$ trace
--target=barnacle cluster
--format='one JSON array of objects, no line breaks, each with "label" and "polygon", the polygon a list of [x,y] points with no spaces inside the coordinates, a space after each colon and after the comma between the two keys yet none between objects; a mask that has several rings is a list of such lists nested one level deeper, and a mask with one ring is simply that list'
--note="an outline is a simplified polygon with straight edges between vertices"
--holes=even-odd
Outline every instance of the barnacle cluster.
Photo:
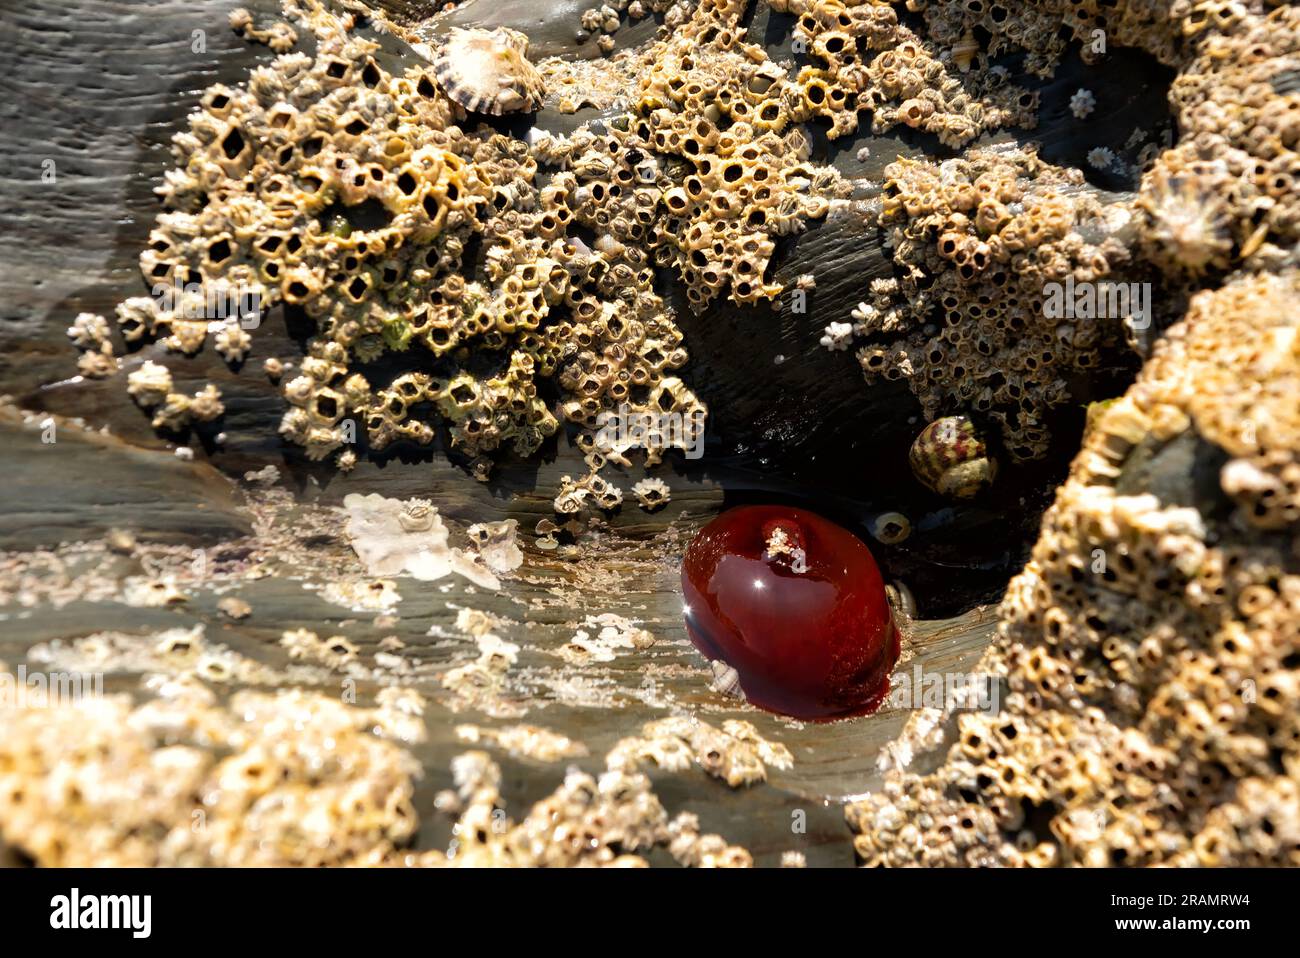
[{"label": "barnacle cluster", "polygon": [[508,671],[518,660],[519,646],[500,637],[493,632],[494,623],[485,617],[477,616],[470,610],[463,610],[457,627],[472,634],[478,653],[473,660],[444,672],[441,681],[442,687],[454,695],[449,707],[454,711],[472,708],[497,717],[510,717],[521,713],[525,710],[504,696]]},{"label": "barnacle cluster", "polygon": [[1006,82],[1006,71],[970,71],[979,46],[968,32],[954,38],[946,34],[923,37],[899,23],[897,11],[887,3],[846,4],[833,0],[772,0],[772,9],[796,15],[795,38],[813,62],[801,68],[796,79],[801,91],[797,118],[819,117],[829,120],[831,139],[858,130],[858,111],[871,110],[873,132],[879,134],[898,124],[935,134],[941,143],[960,148],[982,132],[1005,126],[1034,127],[1037,95]]},{"label": "barnacle cluster", "polygon": [[[1076,49],[1086,64],[1098,63],[1109,49],[1122,46],[1145,49],[1164,64],[1175,65],[1183,54],[1187,36],[1221,19],[1230,24],[1235,12],[1248,4],[1215,0],[1144,0],[1110,3],[1093,0],[995,0],[907,0],[908,9],[923,13],[926,37],[956,54],[964,39],[975,37],[976,31],[988,37],[987,47],[979,53],[990,58],[1020,51],[1027,53],[1024,70],[1043,77],[1052,76],[1067,49]],[[1179,18],[1187,18],[1180,30]],[[1247,0],[1256,7],[1262,4]]]},{"label": "barnacle cluster", "polygon": [[[355,465],[356,419],[376,452],[398,441],[429,444],[441,423],[482,478],[499,448],[530,456],[560,425],[537,383],[552,378],[561,390],[560,416],[581,426],[591,471],[626,457],[591,438],[599,415],[620,405],[692,413],[702,405],[674,373],[687,360],[679,332],[652,286],[652,266],[674,266],[696,308],[723,294],[740,304],[776,296],[782,287],[768,276],[776,241],[825,213],[846,188],[833,171],[808,162],[807,121],[825,119],[832,138],[856,130],[860,111],[869,110],[875,133],[903,123],[958,148],[990,128],[1034,124],[1037,96],[1010,85],[988,58],[1026,49],[1034,72],[1049,73],[1066,44],[1059,22],[1083,42],[1096,30],[1183,69],[1170,96],[1185,137],[1148,172],[1138,202],[1107,209],[1075,190],[1080,174],[1043,164],[1030,152],[975,151],[942,164],[902,161],[889,168],[883,223],[890,231],[900,278],[880,281],[849,324],[827,326],[832,349],[866,337],[859,356],[867,377],[907,378],[929,417],[963,410],[997,422],[1013,460],[1036,458],[1046,449],[1045,412],[1066,400],[1068,375],[1095,368],[1121,340],[1113,323],[1039,323],[1042,285],[1067,276],[1094,282],[1126,264],[1134,244],[1157,267],[1196,274],[1240,260],[1275,264],[1297,229],[1291,189],[1296,99],[1283,63],[1295,44],[1289,7],[1263,16],[1261,2],[1087,5],[1041,0],[1010,16],[1006,6],[956,1],[910,4],[927,22],[924,37],[901,23],[894,4],[775,0],[772,9],[795,16],[794,39],[809,61],[794,71],[745,38],[746,0],[709,0],[690,10],[674,8],[670,31],[643,53],[630,115],[530,144],[472,126],[467,108],[493,112],[534,108],[543,95],[541,74],[526,59],[526,38],[513,31],[454,31],[432,61],[392,71],[381,47],[315,1],[285,5],[318,38],[314,54],[288,53],[254,71],[246,88],[213,87],[175,145],[177,164],[160,191],[167,206],[140,261],[146,278],[168,293],[123,302],[117,317],[128,345],[157,337],[169,349],[192,355],[211,334],[225,359],[241,363],[253,346],[241,314],[213,323],[211,301],[255,300],[259,312],[281,303],[303,311],[318,327],[298,375],[285,380],[283,434],[316,459],[335,453],[342,468]],[[154,424],[174,431],[221,415],[219,395],[158,401]],[[88,327],[76,335],[86,375],[109,375],[116,362]],[[358,368],[380,357],[405,354],[410,369],[375,384]],[[611,33],[620,17],[619,5],[588,11],[583,28]],[[482,276],[464,270],[467,244],[482,244]],[[1106,241],[1134,213],[1136,242]],[[1072,103],[1084,115],[1093,101],[1080,89]],[[615,489],[598,506],[615,509],[623,496]],[[538,165],[561,168],[543,187]],[[671,441],[649,446],[651,465]]]},{"label": "barnacle cluster", "polygon": [[785,745],[762,738],[751,723],[739,720],[725,720],[720,729],[692,717],[673,717],[646,724],[639,735],[620,740],[609,754],[610,768],[632,769],[646,763],[670,771],[682,771],[694,763],[711,776],[718,778],[735,788],[765,781],[768,767],[788,770],[794,760]]},{"label": "barnacle cluster", "polygon": [[[125,866],[518,865],[645,865],[638,853],[665,844],[681,864],[699,867],[750,866],[749,853],[713,835],[700,835],[698,820],[686,813],[671,821],[644,773],[612,766],[597,776],[572,768],[559,787],[516,824],[505,817],[499,792],[500,768],[483,752],[467,752],[452,763],[458,789],[438,805],[460,809],[449,851],[408,852],[420,818],[412,800],[420,765],[404,746],[422,741],[421,698],[407,689],[382,689],[375,708],[361,708],[312,692],[238,692],[223,706],[204,682],[168,677],[157,682],[156,696],[133,708],[130,695],[88,698],[75,703],[14,708],[0,750],[0,836],[42,866]],[[549,760],[583,754],[577,744],[542,730],[523,726],[491,732],[491,743]],[[480,741],[482,731],[464,726],[461,737]],[[15,678],[0,664],[5,680]]]},{"label": "barnacle cluster", "polygon": [[501,749],[515,757],[523,757],[542,762],[554,762],[587,755],[587,749],[582,743],[548,729],[526,724],[509,725],[497,728],[487,728],[471,724],[457,726],[455,732],[458,740],[471,745],[487,744]]},{"label": "barnacle cluster", "polygon": [[[687,361],[680,333],[653,286],[654,267],[674,267],[696,309],[723,295],[740,304],[776,297],[783,287],[768,275],[777,241],[823,215],[850,189],[834,170],[809,162],[808,121],[827,120],[831,138],[856,130],[860,112],[869,110],[876,133],[902,123],[958,148],[988,129],[1035,123],[1037,96],[1006,83],[1006,71],[970,68],[986,56],[971,39],[972,11],[923,38],[904,25],[891,5],[779,0],[772,8],[795,16],[794,39],[810,61],[794,70],[746,38],[747,0],[715,0],[669,12],[669,30],[639,56],[630,114],[561,137],[542,134],[527,142],[478,127],[468,109],[492,113],[536,108],[545,82],[526,57],[526,38],[511,30],[454,31],[437,51],[389,24],[431,62],[392,67],[392,54],[358,32],[356,14],[334,15],[312,0],[284,8],[317,38],[314,54],[288,53],[254,71],[246,88],[213,87],[175,145],[177,164],[160,191],[167,206],[140,261],[146,278],[169,292],[122,303],[118,319],[129,345],[157,337],[170,349],[192,355],[211,334],[225,359],[239,364],[255,347],[245,312],[211,320],[211,302],[256,302],[256,316],[279,304],[304,313],[317,327],[297,374],[280,380],[288,407],[280,432],[314,459],[334,454],[341,469],[355,466],[360,441],[376,452],[398,442],[429,445],[442,427],[483,479],[500,449],[530,457],[565,419],[579,426],[590,473],[560,495],[606,510],[620,506],[623,491],[596,476],[608,461],[627,466],[626,452],[593,436],[603,412],[668,412],[698,422],[704,407],[675,372]],[[1045,448],[1044,410],[1064,400],[1060,371],[1092,366],[1108,331],[1046,330],[1024,318],[1037,303],[988,284],[1032,285],[1069,267],[1084,277],[1102,274],[1119,254],[1076,239],[1097,211],[1053,194],[1069,177],[1032,159],[989,155],[960,170],[919,164],[890,171],[894,204],[886,209],[910,314],[828,326],[834,348],[846,348],[854,335],[904,332],[906,343],[868,347],[861,358],[867,374],[908,377],[930,416],[964,409],[1000,422],[1014,458],[1034,458]],[[203,402],[163,402],[154,423],[177,431],[221,413],[215,394]],[[948,309],[945,330],[929,330],[928,311],[957,297],[992,307],[976,318]],[[676,441],[653,432],[644,442],[650,466]],[[588,12],[606,36],[619,19],[617,7]],[[106,375],[113,360],[91,348],[87,371]],[[381,356],[407,367],[373,383]],[[554,410],[537,386],[553,380],[562,396]],[[911,288],[932,275],[938,280],[924,297]],[[888,312],[881,292],[866,312]]]},{"label": "barnacle cluster", "polygon": [[[144,276],[166,295],[132,298],[118,309],[119,326],[128,345],[158,338],[169,349],[192,355],[213,331],[223,356],[234,364],[255,350],[256,324],[275,305],[303,312],[316,328],[297,373],[280,383],[287,404],[280,433],[316,460],[337,452],[340,467],[352,468],[361,431],[371,451],[399,441],[430,444],[440,423],[483,478],[494,453],[505,447],[529,457],[560,424],[538,392],[539,379],[553,379],[562,391],[561,416],[592,429],[600,412],[620,405],[703,414],[703,406],[671,371],[687,361],[680,334],[651,285],[652,275],[639,241],[646,223],[609,210],[620,194],[652,210],[658,194],[634,198],[635,173],[615,143],[588,133],[576,141],[573,165],[541,188],[528,143],[483,128],[471,133],[461,101],[494,112],[536,104],[538,78],[525,75],[521,92],[493,74],[498,98],[488,105],[466,92],[474,64],[498,65],[507,55],[515,72],[529,70],[519,33],[479,31],[452,39],[476,57],[441,57],[436,73],[413,56],[401,72],[390,72],[382,46],[356,32],[354,15],[336,16],[314,2],[287,5],[317,35],[314,54],[288,53],[253,71],[246,87],[213,86],[173,147],[177,163],[159,190],[166,207],[140,260]],[[133,394],[156,413],[155,424],[177,429],[221,415],[216,393],[184,398],[163,388],[165,369],[155,363],[136,373]],[[384,356],[407,367],[377,383],[359,368]],[[602,237],[593,250],[569,230],[582,224]],[[483,265],[479,279],[463,260],[470,243]],[[212,321],[213,302],[243,306]],[[77,334],[97,356],[88,325]],[[592,450],[593,470],[604,461]]]},{"label": "barnacle cluster", "polygon": [[[1146,167],[1137,199],[1090,195],[1079,172],[1045,164],[1030,150],[969,150],[956,160],[900,160],[886,170],[888,195],[879,222],[890,231],[898,278],[876,280],[853,316],[853,333],[868,340],[857,353],[869,383],[881,376],[906,379],[929,417],[972,412],[996,423],[1013,462],[1042,457],[1047,448],[1046,413],[1069,398],[1069,380],[1121,361],[1125,344],[1145,355],[1154,317],[1108,314],[1076,317],[1044,314],[1047,284],[1164,281],[1189,287],[1236,267],[1274,270],[1288,262],[1298,230],[1295,183],[1299,99],[1292,78],[1300,25],[1293,7],[1250,3],[1084,4],[1046,2],[1019,4],[1013,17],[1003,5],[952,1],[923,4],[929,42],[958,46],[974,27],[988,32],[990,56],[1019,48],[1030,52],[1027,69],[1049,76],[1066,45],[1058,27],[1063,18],[1089,63],[1106,50],[1091,34],[1099,30],[1110,44],[1138,46],[1180,70],[1170,92],[1171,107],[1182,136],[1173,149],[1143,151]],[[1098,170],[1115,166],[1116,154],[1103,146],[1087,153],[1086,164]],[[1084,117],[1096,107],[1092,92],[1078,89],[1070,101],[1073,113]],[[830,348],[847,348],[848,335],[835,323],[827,328]]]},{"label": "barnacle cluster", "polygon": [[762,47],[746,40],[742,20],[750,4],[744,0],[710,0],[647,54],[650,64],[641,81],[632,128],[642,148],[674,158],[667,171],[674,182],[661,198],[667,215],[651,236],[660,265],[674,265],[687,284],[690,301],[699,308],[724,291],[733,302],[746,303],[776,296],[783,288],[765,276],[778,237],[802,230],[809,219],[820,218],[846,189],[832,170],[808,164],[809,140],[803,125],[812,120],[827,120],[831,139],[856,131],[860,111],[871,110],[874,133],[900,124],[934,133],[947,145],[960,147],[985,130],[1012,125],[1033,126],[1038,97],[1005,83],[1005,74],[994,71],[960,77],[920,38],[901,25],[890,5],[787,0],[771,3],[772,9],[796,15],[795,40],[811,61],[792,74],[789,64],[771,61]]},{"label": "barnacle cluster", "polygon": [[[764,277],[778,237],[803,229],[805,220],[826,215],[836,178],[832,171],[808,164],[809,140],[797,122],[804,117],[799,83],[788,77],[784,68],[768,60],[762,47],[746,41],[740,21],[749,4],[740,0],[707,0],[688,23],[651,51],[652,65],[642,79],[630,132],[638,139],[637,148],[647,154],[646,178],[673,177],[661,185],[663,217],[656,217],[651,235],[657,264],[674,266],[687,284],[687,296],[698,309],[726,290],[732,302],[747,303],[776,296],[782,288]],[[661,174],[651,153],[672,157],[669,168]]]},{"label": "barnacle cluster", "polygon": [[[635,443],[601,434],[602,416],[670,413],[696,425],[705,408],[679,374],[689,358],[654,269],[674,270],[694,307],[775,299],[783,290],[770,269],[779,241],[832,211],[853,188],[811,158],[810,123],[835,139],[855,133],[865,111],[876,134],[901,126],[932,135],[958,158],[891,163],[878,212],[895,275],[872,279],[858,308],[825,327],[824,346],[854,352],[867,381],[906,380],[927,418],[915,469],[931,488],[964,496],[992,479],[989,448],[957,446],[989,423],[1012,463],[1046,454],[1050,414],[1096,371],[1152,351],[1144,372],[1123,398],[1090,408],[1085,441],[1026,568],[1010,586],[986,665],[1009,689],[997,714],[962,714],[946,761],[925,776],[894,767],[881,791],[847,808],[859,857],[867,864],[1300,864],[1300,586],[1291,534],[1300,518],[1300,329],[1295,244],[1300,235],[1300,11],[1264,0],[906,0],[925,31],[901,23],[900,3],[770,0],[793,18],[799,63],[776,62],[746,34],[747,0],[673,4],[657,41],[623,60],[628,112],[563,135],[496,133],[473,114],[533,111],[566,67],[533,68],[513,30],[459,32],[425,58],[399,56],[317,0],[287,0],[286,14],[316,37],[312,53],[292,52],[298,30],[236,13],[231,26],[281,55],[238,87],[212,86],[174,145],[176,164],[159,191],[165,205],[140,264],[154,292],[118,306],[115,334],[131,348],[158,343],[146,362],[116,357],[108,321],[82,313],[68,330],[87,378],[126,373],[127,391],[159,429],[175,432],[221,419],[226,403],[216,386],[180,392],[161,354],[195,355],[208,341],[231,367],[257,354],[257,323],[275,306],[307,321],[311,334],[301,363],[258,357],[288,404],[279,432],[311,457],[353,468],[360,452],[447,436],[482,478],[503,450],[530,457],[566,422],[576,426],[589,473],[563,478],[553,505],[570,531],[586,511],[617,509],[626,496],[601,470],[643,447],[647,466],[699,436],[649,427]],[[15,716],[0,749],[0,821],[5,837],[43,863],[639,864],[654,845],[686,864],[750,864],[750,857],[685,814],[671,820],[642,769],[701,769],[737,788],[790,765],[790,753],[743,722],[664,718],[617,742],[597,775],[578,770],[516,823],[504,817],[499,768],[484,751],[456,760],[455,841],[447,853],[404,852],[414,832],[413,695],[386,690],[373,710],[299,693],[240,692],[221,705],[208,685],[271,683],[256,665],[181,629],[144,648],[112,635],[37,654],[92,657],[100,647],[173,674],[143,706],[121,696]],[[1169,95],[1181,142],[1160,154],[1149,146],[1137,197],[1104,196],[1027,146],[967,148],[981,133],[1035,123],[1039,100],[990,60],[1024,50],[1026,70],[1047,77],[1073,43],[1090,64],[1109,46],[1134,46],[1179,71]],[[489,588],[520,563],[513,520],[471,527],[478,558],[457,551],[430,503],[351,497],[349,536],[371,579],[333,581],[322,596],[351,610],[388,611],[399,599],[389,574],[434,579],[454,570]],[[522,710],[507,694],[519,651],[487,616],[466,609],[457,624],[475,647],[437,677],[453,708],[512,718]],[[1186,316],[1156,341],[1130,314],[1050,314],[1049,287],[1153,279],[1191,298]],[[591,615],[556,654],[573,664],[609,661],[654,639],[630,619]],[[534,726],[465,727],[462,741],[547,761],[582,755],[582,744]],[[347,638],[292,628],[279,641],[293,662],[350,672],[358,650]],[[186,602],[172,579],[130,577],[121,598],[140,607]],[[608,53],[624,2],[582,16]],[[886,512],[870,526],[881,543],[903,542],[911,521]],[[668,501],[666,484],[646,478],[631,490],[646,509]],[[1080,121],[1098,111],[1097,95],[1077,88],[1068,109]],[[1116,153],[1097,145],[1084,163],[1114,170]],[[556,522],[541,521],[539,546],[555,548]],[[634,0],[630,19],[668,5]]]},{"label": "barnacle cluster", "polygon": [[44,866],[240,866],[361,864],[389,854],[413,836],[418,818],[411,800],[419,765],[400,743],[384,737],[384,708],[357,708],[317,693],[238,691],[225,706],[202,681],[181,678],[162,681],[156,697],[134,708],[128,695],[89,697],[72,704],[10,709],[0,751],[0,825],[5,841]]},{"label": "barnacle cluster", "polygon": [[[300,628],[284,631],[280,643],[292,662],[283,672],[205,639],[202,627],[170,629],[150,636],[109,633],[36,645],[28,661],[64,675],[142,675],[137,691],[103,695],[98,688],[46,698],[0,662],[0,685],[29,692],[11,701],[0,753],[0,840],[41,865],[282,866],[645,865],[642,855],[659,846],[681,864],[696,867],[747,867],[754,862],[747,851],[703,830],[690,812],[671,818],[651,786],[648,767],[679,773],[695,766],[737,788],[764,780],[767,767],[789,768],[791,753],[744,721],[727,721],[719,728],[684,717],[649,723],[636,736],[619,741],[590,772],[570,766],[558,787],[514,822],[506,815],[500,767],[485,750],[461,753],[450,764],[454,787],[436,794],[433,810],[457,816],[447,850],[422,851],[415,846],[422,810],[415,794],[423,770],[411,750],[428,740],[427,699],[410,685],[384,684],[366,706],[328,691],[328,676],[320,676],[322,691],[270,689],[287,678],[306,679],[308,663],[355,674],[357,650],[349,641]],[[457,725],[459,741],[533,762],[552,763],[587,758],[586,745],[550,729],[524,724]],[[447,688],[487,690],[473,675],[498,683],[519,651],[493,634],[503,623],[490,613],[464,608],[455,628],[473,637],[481,652],[476,661],[444,675]],[[479,714],[502,717],[481,699],[472,702]]]},{"label": "barnacle cluster", "polygon": [[586,617],[575,632],[571,639],[557,650],[558,655],[571,663],[602,662],[613,661],[621,651],[648,648],[654,644],[655,636],[649,630],[641,628],[626,618],[611,612]]},{"label": "barnacle cluster", "polygon": [[997,424],[1012,460],[1036,459],[1046,451],[1050,436],[1044,420],[1048,411],[1071,397],[1067,377],[1101,367],[1126,345],[1124,318],[1112,315],[1043,319],[1050,284],[1102,282],[1131,259],[1126,245],[1112,236],[1130,217],[1079,191],[1082,174],[1045,163],[1029,150],[968,150],[962,157],[935,163],[902,159],[887,167],[887,193],[879,220],[889,230],[898,276],[873,281],[869,298],[854,311],[855,332],[867,341],[856,353],[867,381],[904,379],[920,400],[927,419],[958,412],[973,413]]},{"label": "barnacle cluster", "polygon": [[[457,789],[442,800],[443,808],[458,813],[449,852],[428,852],[415,857],[415,863],[431,866],[479,867],[486,866],[588,866],[645,867],[644,853],[662,844],[678,863],[690,867],[750,867],[754,862],[749,852],[715,834],[702,834],[698,817],[686,811],[671,819],[639,766],[647,761],[667,770],[682,771],[693,762],[735,787],[765,779],[765,761],[783,769],[792,761],[785,747],[762,738],[748,722],[726,722],[722,730],[684,718],[648,724],[641,736],[619,741],[606,757],[604,771],[595,775],[571,766],[561,785],[517,822],[507,818],[500,794],[500,769],[486,752],[468,752],[454,760]],[[478,741],[480,732],[466,728],[462,737]],[[492,738],[493,743],[507,747],[504,739]],[[517,734],[536,735],[539,729]]]},{"label": "barnacle cluster", "polygon": [[77,315],[73,323],[67,330],[68,337],[81,352],[78,362],[78,373],[89,379],[105,378],[118,370],[118,362],[114,357],[109,323],[103,316],[84,312]]},{"label": "barnacle cluster", "polygon": [[143,408],[153,412],[152,426],[156,429],[180,433],[193,421],[209,422],[220,417],[224,412],[220,390],[210,383],[192,397],[173,391],[173,380],[169,369],[161,364],[146,361],[128,375],[128,394]]},{"label": "barnacle cluster", "polygon": [[232,30],[249,41],[263,44],[277,53],[285,53],[292,49],[298,38],[296,31],[285,21],[274,21],[264,26],[259,27],[250,11],[245,8],[238,8],[230,12],[228,20]]},{"label": "barnacle cluster", "polygon": [[463,807],[453,828],[453,840],[448,852],[428,852],[417,857],[416,864],[434,867],[506,867],[645,866],[640,854],[667,840],[668,815],[644,774],[608,770],[596,776],[572,767],[555,792],[535,804],[518,823],[507,818],[499,791],[500,769],[485,752],[470,752],[457,758],[458,798]]},{"label": "barnacle cluster", "polygon": [[946,762],[931,776],[892,773],[883,791],[848,809],[858,855],[867,864],[1205,865],[1300,864],[1300,725],[1300,577],[1295,574],[1291,532],[1300,516],[1300,425],[1294,400],[1300,388],[1300,325],[1289,305],[1300,292],[1300,275],[1241,275],[1218,291],[1197,294],[1184,321],[1170,329],[1133,387],[1098,415],[1024,571],[1013,582],[1002,605],[1000,637],[984,664],[1004,676],[1010,691],[1000,714],[962,714]]},{"label": "barnacle cluster", "polygon": [[1203,2],[1195,5],[1181,22],[1195,49],[1171,87],[1170,103],[1182,134],[1179,143],[1159,156],[1143,182],[1138,207],[1146,216],[1142,248],[1152,260],[1173,273],[1198,277],[1207,272],[1240,266],[1247,269],[1275,269],[1286,261],[1300,234],[1300,77],[1295,59],[1300,50],[1300,13],[1291,5],[1279,6],[1266,16],[1246,13],[1253,4]]},{"label": "barnacle cluster", "polygon": [[231,682],[254,686],[274,685],[278,678],[274,670],[222,644],[207,639],[203,625],[167,629],[154,635],[142,636],[111,632],[99,632],[73,639],[57,639],[33,646],[28,653],[29,660],[44,667],[71,674],[92,675],[108,671],[164,672],[187,680],[200,680],[219,685]]},{"label": "barnacle cluster", "polygon": [[[847,810],[859,857],[867,864],[1298,864],[1296,691],[1300,675],[1292,537],[1300,493],[1297,329],[1290,303],[1297,292],[1293,176],[1297,98],[1292,79],[1300,26],[1295,8],[1251,3],[1151,5],[1123,4],[1093,13],[1098,24],[1126,24],[1118,36],[1181,68],[1170,94],[1183,139],[1151,164],[1134,204],[1137,255],[1190,288],[1237,268],[1221,288],[1194,294],[1183,321],[1164,332],[1137,382],[1123,398],[1091,409],[1084,447],[1045,522],[1033,557],[1003,600],[1000,638],[983,665],[1004,676],[1011,692],[996,715],[962,715],[947,760],[930,776],[893,772],[883,790]],[[1142,9],[1159,15],[1140,30]]]},{"label": "barnacle cluster", "polygon": [[684,7],[671,0],[611,0],[607,3],[602,2],[583,11],[579,20],[580,28],[575,37],[581,42],[591,35],[595,35],[598,49],[603,53],[609,53],[615,46],[614,36],[624,24],[620,17],[625,15],[628,22],[641,20],[652,14],[665,14],[665,26],[670,28],[679,24],[684,15]]},{"label": "barnacle cluster", "polygon": [[358,654],[358,647],[343,635],[323,636],[304,628],[284,631],[281,636],[280,645],[286,649],[292,659],[303,659],[324,665],[333,669],[343,669],[355,662]]}]

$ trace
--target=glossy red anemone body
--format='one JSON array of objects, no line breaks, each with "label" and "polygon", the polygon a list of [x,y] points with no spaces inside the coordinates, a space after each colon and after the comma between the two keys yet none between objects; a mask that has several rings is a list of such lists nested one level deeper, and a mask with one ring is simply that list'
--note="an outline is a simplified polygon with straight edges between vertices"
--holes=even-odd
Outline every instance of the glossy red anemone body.
[{"label": "glossy red anemone body", "polygon": [[706,526],[687,549],[681,568],[688,630],[693,643],[708,659],[720,659],[736,669],[745,697],[757,707],[803,719],[820,720],[863,714],[875,708],[887,693],[889,675],[899,653],[899,639],[877,565],[865,544],[844,528],[808,511],[784,506],[744,506],[727,511]]}]

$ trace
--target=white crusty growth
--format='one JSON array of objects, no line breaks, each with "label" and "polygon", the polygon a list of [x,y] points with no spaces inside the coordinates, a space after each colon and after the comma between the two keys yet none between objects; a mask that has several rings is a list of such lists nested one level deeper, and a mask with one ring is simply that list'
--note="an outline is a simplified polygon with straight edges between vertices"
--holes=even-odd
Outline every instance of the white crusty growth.
[{"label": "white crusty growth", "polygon": [[371,576],[389,576],[407,573],[419,580],[433,581],[455,572],[481,587],[495,590],[500,587],[499,580],[472,557],[448,545],[449,534],[436,509],[426,501],[415,499],[407,501],[388,499],[377,494],[364,495],[352,494],[345,497],[343,504],[348,513],[347,533],[354,549]]}]

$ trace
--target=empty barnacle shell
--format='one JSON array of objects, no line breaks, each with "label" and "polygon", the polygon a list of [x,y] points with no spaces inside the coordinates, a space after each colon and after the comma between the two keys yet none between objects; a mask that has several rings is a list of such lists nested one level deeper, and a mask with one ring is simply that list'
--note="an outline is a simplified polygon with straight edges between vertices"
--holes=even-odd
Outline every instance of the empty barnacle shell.
[{"label": "empty barnacle shell", "polygon": [[641,507],[649,512],[666,505],[671,499],[671,489],[664,481],[657,478],[644,478],[631,488],[638,500]]},{"label": "empty barnacle shell", "polygon": [[403,529],[408,532],[425,531],[432,528],[437,512],[428,500],[414,499],[404,503],[399,517],[399,521]]},{"label": "empty barnacle shell", "polygon": [[952,49],[952,59],[962,73],[969,72],[971,64],[979,49],[979,45],[972,33],[968,31],[955,43]]},{"label": "empty barnacle shell", "polygon": [[515,540],[518,525],[518,521],[513,518],[499,521],[472,524],[467,530],[467,534],[476,547],[485,565],[495,573],[500,574],[519,568],[523,561],[523,554]]},{"label": "empty barnacle shell", "polygon": [[132,555],[137,547],[137,540],[134,534],[128,530],[117,528],[110,528],[105,535],[105,542],[111,552],[121,555]]},{"label": "empty barnacle shell", "polygon": [[525,56],[529,38],[520,32],[503,27],[492,30],[454,28],[434,62],[435,75],[447,96],[468,111],[499,115],[512,112],[531,112],[539,107],[545,92],[542,76]]},{"label": "empty barnacle shell", "polygon": [[873,517],[870,522],[869,527],[872,536],[883,544],[897,544],[907,539],[911,531],[910,522],[906,516],[897,512],[885,512]]},{"label": "empty barnacle shell", "polygon": [[228,618],[239,620],[246,618],[251,614],[252,608],[247,602],[235,596],[228,596],[221,599],[217,605],[217,610]]},{"label": "empty barnacle shell", "polygon": [[956,498],[971,498],[991,483],[997,474],[996,460],[990,456],[985,443],[968,417],[959,415],[940,418],[926,426],[914,442],[909,453],[911,468],[917,479],[934,492]]},{"label": "empty barnacle shell", "polygon": [[651,184],[655,183],[659,172],[658,162],[652,157],[647,157],[637,164],[634,171],[638,181],[644,184]]}]

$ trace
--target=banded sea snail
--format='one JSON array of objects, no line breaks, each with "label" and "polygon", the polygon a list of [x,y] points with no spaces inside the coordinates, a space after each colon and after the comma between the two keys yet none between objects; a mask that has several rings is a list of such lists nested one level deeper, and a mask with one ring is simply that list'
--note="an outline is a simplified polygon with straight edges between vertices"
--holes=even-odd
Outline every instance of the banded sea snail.
[{"label": "banded sea snail", "polygon": [[997,462],[989,453],[986,444],[972,421],[964,415],[942,417],[930,423],[918,436],[910,449],[909,460],[914,475],[923,484],[938,494],[959,499],[971,498],[992,484],[997,472]]}]

